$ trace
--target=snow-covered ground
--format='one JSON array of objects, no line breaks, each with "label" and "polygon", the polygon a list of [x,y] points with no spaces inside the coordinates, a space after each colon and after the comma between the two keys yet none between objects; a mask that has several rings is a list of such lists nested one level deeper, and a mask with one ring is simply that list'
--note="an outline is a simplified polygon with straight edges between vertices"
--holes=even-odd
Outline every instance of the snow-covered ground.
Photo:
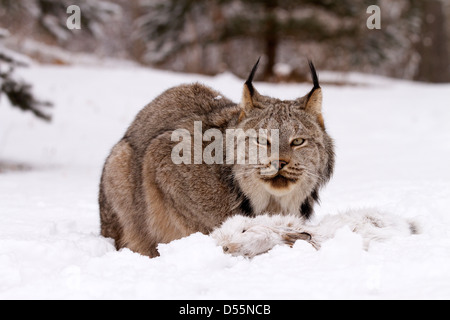
[{"label": "snow-covered ground", "polygon": [[[337,163],[335,176],[322,194],[322,205],[316,208],[318,218],[348,210],[371,207],[407,218],[415,218],[422,224],[422,234],[409,237],[399,237],[383,243],[372,243],[368,251],[364,251],[360,237],[344,228],[318,252],[304,242],[297,243],[293,248],[279,247],[252,260],[225,255],[208,236],[198,234],[160,246],[161,257],[150,259],[127,250],[115,251],[112,241],[99,236],[97,192],[102,164],[111,147],[122,135],[138,111],[165,89],[182,83],[198,81],[208,84],[236,101],[241,97],[242,81],[228,74],[212,77],[177,74],[134,67],[50,67],[36,66],[22,72],[33,83],[40,96],[49,98],[55,103],[53,123],[47,124],[9,107],[3,98],[0,105],[0,161],[9,164],[22,164],[25,170],[0,173],[0,299],[28,298],[61,299],[307,299],[323,298],[350,299],[450,298],[450,85],[429,85],[351,74],[345,80],[365,84],[360,86],[324,86],[324,112],[327,126],[337,145]],[[309,85],[277,85],[258,83],[259,92],[287,99],[303,96],[311,89]],[[335,78],[333,74],[321,73],[322,79]]]}]

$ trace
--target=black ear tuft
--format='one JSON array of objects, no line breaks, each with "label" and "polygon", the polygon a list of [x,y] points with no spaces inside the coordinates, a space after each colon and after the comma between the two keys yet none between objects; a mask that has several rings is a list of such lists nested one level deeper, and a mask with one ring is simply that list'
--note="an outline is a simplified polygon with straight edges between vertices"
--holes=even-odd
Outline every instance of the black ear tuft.
[{"label": "black ear tuft", "polygon": [[256,63],[252,69],[252,70],[245,84],[248,88],[252,97],[254,94],[255,90],[252,83],[257,70],[260,62],[261,57],[260,56],[258,60]]},{"label": "black ear tuft", "polygon": [[316,89],[320,88],[318,76],[314,65],[312,61],[308,59],[309,66],[311,71],[312,78],[314,86],[313,91]]}]

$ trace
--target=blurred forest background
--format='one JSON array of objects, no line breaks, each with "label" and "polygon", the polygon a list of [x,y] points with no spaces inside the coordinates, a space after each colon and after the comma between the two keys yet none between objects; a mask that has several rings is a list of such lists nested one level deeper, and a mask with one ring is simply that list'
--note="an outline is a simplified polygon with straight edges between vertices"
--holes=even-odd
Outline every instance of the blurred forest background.
[{"label": "blurred forest background", "polygon": [[[263,69],[258,80],[273,81],[306,81],[308,73],[305,58],[311,57],[320,70],[356,71],[405,79],[437,83],[450,81],[450,0],[192,0],[0,0],[0,92],[8,96],[13,105],[33,111],[39,117],[49,119],[45,111],[48,104],[32,97],[30,85],[14,80],[13,69],[27,63],[27,59],[50,64],[69,65],[75,62],[74,54],[93,54],[100,57],[129,60],[153,67],[183,72],[213,75],[227,70],[243,78],[259,56],[263,57]],[[82,30],[69,30],[65,24],[69,16],[66,9],[72,4],[81,7]],[[369,30],[365,24],[370,15],[366,10],[371,4],[381,7],[381,30]]]}]

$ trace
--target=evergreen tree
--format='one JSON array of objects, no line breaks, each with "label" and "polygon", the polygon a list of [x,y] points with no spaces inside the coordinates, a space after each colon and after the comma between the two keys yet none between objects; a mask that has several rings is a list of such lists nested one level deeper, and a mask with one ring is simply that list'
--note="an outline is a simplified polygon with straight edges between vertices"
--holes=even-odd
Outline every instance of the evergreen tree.
[{"label": "evergreen tree", "polygon": [[103,35],[103,23],[115,16],[120,14],[121,10],[120,6],[108,1],[96,0],[0,0],[0,6],[5,10],[7,14],[3,19],[8,19],[8,13],[12,18],[16,12],[22,19],[26,19],[28,23],[34,24],[42,31],[62,44],[70,40],[73,33],[67,27],[66,22],[68,17],[67,8],[72,5],[76,5],[80,7],[81,11],[82,29],[80,33],[98,38]]},{"label": "evergreen tree", "polygon": [[[8,24],[17,26],[17,17],[36,27],[45,34],[59,43],[63,44],[72,39],[73,32],[67,28],[66,22],[68,17],[67,8],[72,5],[78,5],[81,9],[82,34],[87,34],[95,38],[101,38],[103,29],[103,22],[120,13],[120,6],[107,1],[91,0],[0,0],[0,9],[2,24],[8,26]],[[32,91],[32,85],[16,77],[14,72],[17,67],[23,67],[27,65],[26,60],[17,53],[8,49],[2,44],[1,39],[7,36],[8,32],[4,29],[0,29],[0,74],[0,99],[4,96],[8,99],[11,105],[25,111],[31,112],[39,118],[48,121],[52,120],[47,108],[52,107],[51,103],[37,99]]]},{"label": "evergreen tree", "polygon": [[367,37],[366,18],[365,13],[369,5],[377,4],[379,0],[344,0],[338,1],[316,0],[156,0],[152,0],[144,7],[146,13],[138,20],[139,35],[147,44],[147,58],[152,63],[162,63],[184,49],[197,45],[219,44],[234,39],[246,39],[259,41],[263,47],[266,60],[264,79],[273,78],[279,45],[283,40],[310,41],[326,45],[325,51],[337,45],[346,50],[351,54],[357,52],[360,57],[365,55],[375,63],[384,59],[383,45],[392,40],[393,36],[386,31],[381,31],[374,35]]},{"label": "evergreen tree", "polygon": [[20,56],[20,55],[5,48],[2,44],[2,39],[8,35],[7,31],[3,29],[0,29],[0,99],[4,96],[6,96],[13,107],[17,107],[23,111],[30,111],[39,118],[49,122],[52,119],[47,110],[52,104],[48,102],[39,100],[36,98],[32,92],[32,86],[25,81],[17,79],[14,74],[15,67],[25,66],[26,64]]}]

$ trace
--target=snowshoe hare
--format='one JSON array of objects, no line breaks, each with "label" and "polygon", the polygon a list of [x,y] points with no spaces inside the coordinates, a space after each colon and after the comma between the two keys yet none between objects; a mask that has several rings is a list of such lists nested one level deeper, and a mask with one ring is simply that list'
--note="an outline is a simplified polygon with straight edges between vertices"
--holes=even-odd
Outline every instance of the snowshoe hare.
[{"label": "snowshoe hare", "polygon": [[373,209],[366,209],[357,211],[350,211],[336,215],[325,216],[317,225],[308,225],[303,218],[291,215],[284,216],[280,215],[263,215],[253,218],[237,215],[226,220],[221,227],[215,230],[211,235],[216,241],[218,245],[223,247],[224,252],[236,256],[243,256],[251,258],[257,255],[267,252],[277,245],[288,245],[292,247],[297,240],[308,241],[316,250],[320,249],[322,243],[334,237],[337,230],[347,226],[354,232],[362,236],[366,251],[372,241],[383,241],[398,236],[405,236],[418,233],[418,225],[414,222],[408,221],[398,216],[386,214]]}]

